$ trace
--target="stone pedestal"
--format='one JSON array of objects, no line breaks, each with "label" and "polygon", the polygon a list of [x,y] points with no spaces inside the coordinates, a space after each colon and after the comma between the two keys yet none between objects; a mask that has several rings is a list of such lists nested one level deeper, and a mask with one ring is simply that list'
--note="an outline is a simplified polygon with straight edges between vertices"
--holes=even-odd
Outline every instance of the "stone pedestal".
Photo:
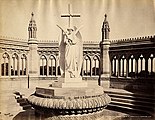
[{"label": "stone pedestal", "polygon": [[63,78],[62,77],[58,78],[58,82],[57,80],[56,82],[52,84],[52,87],[67,88],[80,88],[87,87],[87,82],[86,81],[82,81],[82,80],[81,76],[80,78]]},{"label": "stone pedestal", "polygon": [[104,93],[103,88],[103,87],[97,85],[91,86],[90,86],[80,78],[69,78],[71,79],[63,78],[58,78],[60,79],[51,86],[53,87],[37,87],[35,93],[30,96],[29,96],[28,100],[31,105],[33,106],[37,113],[42,114],[46,114],[49,116],[53,115],[54,114],[60,115],[83,114],[95,112],[100,111],[108,105],[111,101],[110,97],[106,94]]}]

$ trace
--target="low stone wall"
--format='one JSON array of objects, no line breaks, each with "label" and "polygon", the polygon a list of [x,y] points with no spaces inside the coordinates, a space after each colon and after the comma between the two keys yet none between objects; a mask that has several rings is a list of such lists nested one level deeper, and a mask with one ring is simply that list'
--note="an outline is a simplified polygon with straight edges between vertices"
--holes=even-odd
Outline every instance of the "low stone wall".
[{"label": "low stone wall", "polygon": [[[59,79],[57,78],[61,76],[38,76],[40,77],[29,77],[30,80],[57,80]],[[14,76],[10,77],[1,77],[0,80],[27,80],[28,78],[28,76]],[[99,76],[83,76],[82,79],[85,80],[98,80],[99,78]]]},{"label": "low stone wall", "polygon": [[153,79],[141,78],[110,78],[110,88],[123,89],[131,91],[136,91],[143,92],[154,93],[155,89],[155,79],[151,78]]}]

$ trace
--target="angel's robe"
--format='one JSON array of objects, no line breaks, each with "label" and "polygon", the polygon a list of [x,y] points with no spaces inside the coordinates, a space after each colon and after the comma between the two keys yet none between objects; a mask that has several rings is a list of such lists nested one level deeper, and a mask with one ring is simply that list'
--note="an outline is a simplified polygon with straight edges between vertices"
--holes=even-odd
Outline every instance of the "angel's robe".
[{"label": "angel's robe", "polygon": [[59,48],[60,54],[59,63],[61,71],[61,75],[70,75],[67,77],[73,78],[77,77],[76,78],[80,77],[81,67],[82,67],[83,55],[83,46],[82,39],[81,35],[79,31],[75,31],[78,29],[74,26],[74,31],[69,35],[65,33],[63,32],[65,31],[62,31],[61,38],[61,40]]}]

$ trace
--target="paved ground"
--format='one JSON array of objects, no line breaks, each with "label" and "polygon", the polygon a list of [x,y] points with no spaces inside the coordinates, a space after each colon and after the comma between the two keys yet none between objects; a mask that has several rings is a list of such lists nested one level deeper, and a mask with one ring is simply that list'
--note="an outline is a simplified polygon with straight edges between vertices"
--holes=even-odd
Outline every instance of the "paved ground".
[{"label": "paved ground", "polygon": [[[48,86],[52,81],[45,80],[35,81],[36,80],[30,81],[30,87],[28,90],[27,85],[27,81],[22,80],[18,81],[12,81],[14,80],[8,81],[0,80],[0,120],[13,120],[43,120],[39,117],[40,118],[36,117],[33,110],[29,111],[24,111],[18,104],[15,99],[15,97],[13,94],[14,91],[18,91],[26,95],[24,96],[27,97],[35,91],[36,86]],[[134,116],[130,117],[129,118],[129,114],[121,112],[118,112],[110,110],[105,110],[103,114],[105,115],[100,119],[113,120],[122,120],[120,119],[127,120],[133,120],[132,118],[136,117],[136,120],[137,120],[137,118],[140,120],[145,120],[146,118],[145,119],[141,117],[141,119],[139,119],[136,114],[131,114]],[[90,85],[98,84],[96,82],[89,82]]]}]

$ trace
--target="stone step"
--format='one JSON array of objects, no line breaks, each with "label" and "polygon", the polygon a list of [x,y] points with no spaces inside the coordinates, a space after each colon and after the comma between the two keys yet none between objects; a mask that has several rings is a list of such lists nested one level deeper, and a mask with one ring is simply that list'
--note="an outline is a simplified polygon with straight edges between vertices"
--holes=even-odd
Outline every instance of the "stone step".
[{"label": "stone step", "polygon": [[122,96],[121,95],[123,96],[136,97],[140,98],[149,99],[155,100],[155,95],[151,94],[141,93],[137,93],[129,92],[125,90],[121,90],[115,89],[117,90],[113,89],[114,90],[106,90],[103,92],[110,94],[114,95],[114,94]]},{"label": "stone step", "polygon": [[135,104],[123,102],[113,101],[112,100],[110,104],[123,106],[137,109],[143,109],[149,111],[154,111],[154,108],[150,107],[151,106],[146,106]]},{"label": "stone step", "polygon": [[150,107],[155,106],[155,103],[151,102],[144,101],[142,100],[138,100],[128,99],[115,97],[111,97],[112,101],[124,102],[133,104],[137,104],[147,106],[152,106]]},{"label": "stone step", "polygon": [[18,98],[17,101],[17,103],[25,102],[26,100],[26,98]]},{"label": "stone step", "polygon": [[23,108],[23,110],[28,110],[32,109],[31,105],[29,104],[22,106]]},{"label": "stone step", "polygon": [[20,104],[19,102],[20,106],[28,105],[30,103],[26,102],[20,102]]},{"label": "stone step", "polygon": [[118,89],[111,89],[103,91],[108,94],[111,98],[112,101],[111,102],[109,105],[110,108],[114,108],[118,109],[122,108],[121,109],[133,111],[137,111],[151,115],[153,115],[155,112],[155,96],[151,94],[141,93],[135,93],[124,90]]},{"label": "stone step", "polygon": [[145,115],[150,116],[151,114],[151,116],[155,113],[141,109],[133,108],[128,106],[124,106],[112,104],[110,103],[107,108],[108,109],[110,109],[118,111],[123,111],[127,112],[127,111],[135,113],[135,112],[141,114],[141,115]]},{"label": "stone step", "polygon": [[131,95],[121,94],[111,93],[104,92],[107,93],[110,97],[114,97],[128,99],[137,100],[150,102],[155,103],[155,99],[144,96],[143,97],[141,96],[142,97],[138,96],[133,95],[135,96]]},{"label": "stone step", "polygon": [[32,107],[28,102],[26,98],[18,98],[17,100],[17,104],[18,102],[19,104],[22,108],[24,110],[28,110],[32,109]]}]

